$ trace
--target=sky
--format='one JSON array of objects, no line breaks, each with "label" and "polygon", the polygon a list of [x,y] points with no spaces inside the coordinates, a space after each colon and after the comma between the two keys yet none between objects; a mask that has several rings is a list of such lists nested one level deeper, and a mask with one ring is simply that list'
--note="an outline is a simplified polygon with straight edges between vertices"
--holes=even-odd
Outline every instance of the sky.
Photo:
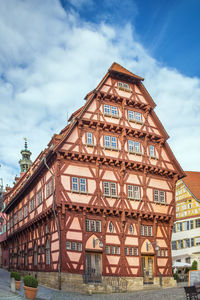
[{"label": "sky", "polygon": [[200,171],[200,70],[199,66],[200,56],[200,41],[199,37],[200,25],[200,0],[194,0],[108,0],[27,0],[0,0],[0,111],[1,115],[0,128],[0,178],[3,178],[4,184],[12,186],[15,176],[19,175],[20,171],[18,162],[21,157],[20,151],[24,146],[24,137],[28,138],[28,146],[32,153],[32,162],[46,146],[54,133],[59,133],[67,124],[68,117],[77,109],[84,104],[84,96],[96,87],[111,65],[115,61],[134,73],[145,78],[144,84],[157,105],[155,110],[170,137],[168,141],[177,159],[184,170]]}]

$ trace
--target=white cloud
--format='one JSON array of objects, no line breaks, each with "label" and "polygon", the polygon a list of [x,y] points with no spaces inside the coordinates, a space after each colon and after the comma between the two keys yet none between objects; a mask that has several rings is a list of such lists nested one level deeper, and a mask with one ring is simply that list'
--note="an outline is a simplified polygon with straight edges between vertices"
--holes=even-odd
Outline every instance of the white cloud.
[{"label": "white cloud", "polygon": [[94,24],[83,22],[77,14],[72,12],[65,13],[58,1],[52,0],[50,6],[48,1],[29,1],[0,1],[0,91],[1,115],[0,130],[1,134],[0,145],[0,162],[2,166],[0,170],[0,177],[4,177],[4,183],[12,183],[12,179],[16,172],[16,166],[20,158],[20,151],[23,146],[23,136],[28,137],[29,145],[33,154],[32,159],[36,158],[41,150],[45,148],[53,133],[58,132],[67,125],[67,113],[71,113],[85,103],[83,99],[87,92],[94,89],[112,63],[116,61],[138,75],[145,77],[145,85],[157,104],[156,110],[168,133],[172,136],[170,140],[171,147],[183,168],[190,170],[199,170],[200,158],[196,149],[200,148],[199,133],[197,129],[200,125],[200,106],[199,102],[200,90],[200,80],[196,78],[188,78],[176,71],[160,65],[136,40],[133,28],[128,24],[124,27],[113,27],[104,23]]}]

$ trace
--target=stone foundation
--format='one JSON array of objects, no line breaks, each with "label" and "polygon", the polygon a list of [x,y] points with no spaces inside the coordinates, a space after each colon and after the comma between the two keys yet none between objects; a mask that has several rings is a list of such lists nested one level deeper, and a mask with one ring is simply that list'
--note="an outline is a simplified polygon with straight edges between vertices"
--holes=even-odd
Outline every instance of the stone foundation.
[{"label": "stone foundation", "polygon": [[[102,283],[91,283],[85,284],[83,281],[83,276],[79,274],[61,273],[61,288],[63,291],[80,292],[91,294],[94,293],[105,293],[126,292],[131,291],[142,290],[152,288],[160,288],[160,277],[154,277],[154,283],[149,285],[143,284],[143,277],[120,277],[102,276]],[[49,287],[57,289],[59,288],[58,281],[58,272],[43,272],[23,271],[19,271],[23,276],[30,274],[37,277],[39,284],[45,285]],[[162,277],[162,288],[171,287],[175,287],[177,284],[173,277]]]}]

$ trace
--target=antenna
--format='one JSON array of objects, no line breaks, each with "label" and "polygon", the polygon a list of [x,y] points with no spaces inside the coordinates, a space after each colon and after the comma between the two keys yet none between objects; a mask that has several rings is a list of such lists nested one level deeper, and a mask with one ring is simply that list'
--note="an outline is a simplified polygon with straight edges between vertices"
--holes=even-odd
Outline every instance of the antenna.
[{"label": "antenna", "polygon": [[25,149],[26,151],[28,147],[27,144],[27,139],[28,138],[24,137],[25,145]]}]

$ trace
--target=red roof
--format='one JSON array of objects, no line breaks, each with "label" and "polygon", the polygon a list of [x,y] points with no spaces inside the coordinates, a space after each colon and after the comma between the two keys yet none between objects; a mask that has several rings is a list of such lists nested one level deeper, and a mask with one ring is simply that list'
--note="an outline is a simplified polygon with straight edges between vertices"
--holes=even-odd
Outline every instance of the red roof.
[{"label": "red roof", "polygon": [[119,63],[114,62],[109,69],[109,71],[114,71],[125,74],[129,76],[133,77],[140,80],[144,80],[145,79],[141,77],[132,73],[125,68],[118,64]]},{"label": "red roof", "polygon": [[182,179],[185,184],[192,194],[199,200],[200,200],[200,172],[186,171],[185,170],[186,177]]}]

